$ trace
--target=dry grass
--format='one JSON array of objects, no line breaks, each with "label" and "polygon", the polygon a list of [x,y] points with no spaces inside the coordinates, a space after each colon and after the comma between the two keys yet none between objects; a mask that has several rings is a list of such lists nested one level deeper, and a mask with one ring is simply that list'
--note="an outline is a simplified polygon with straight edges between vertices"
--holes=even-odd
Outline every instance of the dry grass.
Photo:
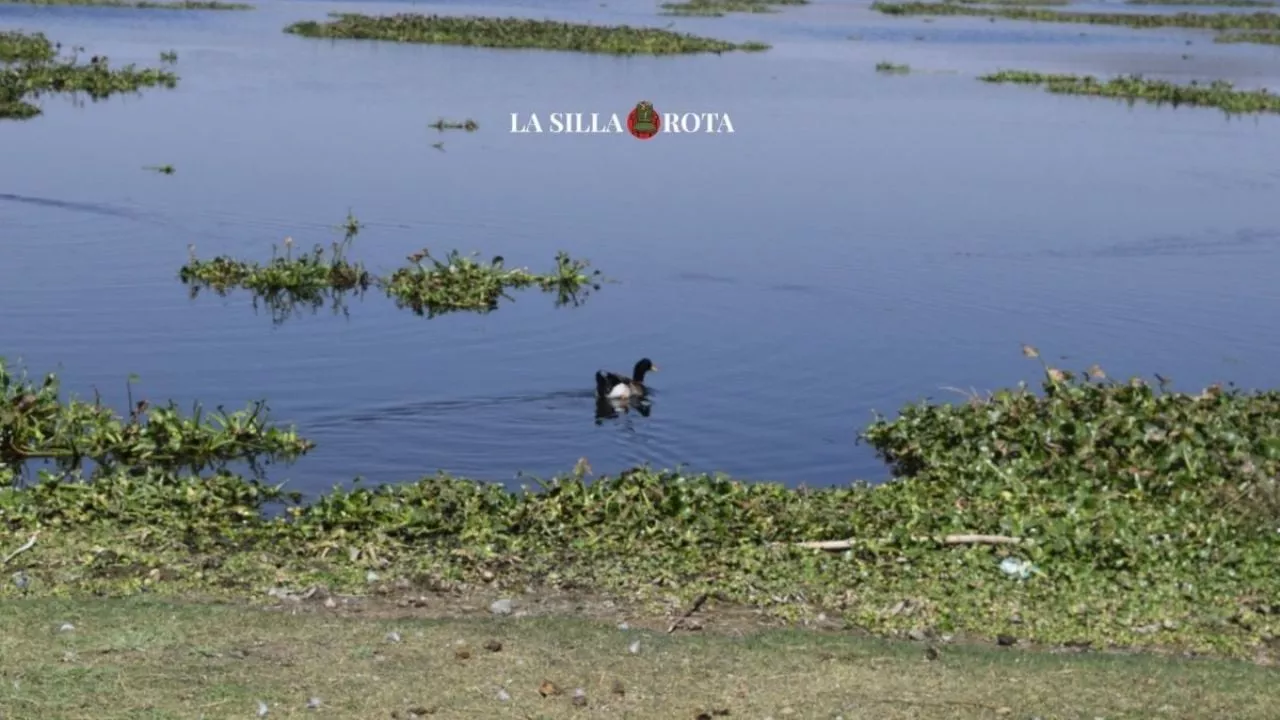
[{"label": "dry grass", "polygon": [[8,601],[0,619],[0,715],[7,718],[252,718],[266,702],[269,717],[394,718],[767,718],[1095,718],[1272,718],[1276,670],[1240,662],[1178,659],[1139,655],[1059,654],[989,646],[940,644],[937,658],[929,658],[927,643],[868,639],[848,633],[766,630],[737,636],[713,631],[667,633],[619,627],[579,616],[519,617],[520,599],[510,617],[422,617],[330,610],[311,604],[293,604],[289,610],[134,599]]}]

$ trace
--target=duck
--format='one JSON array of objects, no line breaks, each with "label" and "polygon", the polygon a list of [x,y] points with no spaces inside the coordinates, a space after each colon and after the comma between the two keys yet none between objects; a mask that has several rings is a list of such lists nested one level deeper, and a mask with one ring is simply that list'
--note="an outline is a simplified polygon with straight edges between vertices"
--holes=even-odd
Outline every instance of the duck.
[{"label": "duck", "polygon": [[651,371],[656,372],[660,369],[647,356],[636,363],[631,377],[612,372],[600,370],[595,373],[597,398],[626,399],[642,397],[648,393],[644,382],[645,375]]}]

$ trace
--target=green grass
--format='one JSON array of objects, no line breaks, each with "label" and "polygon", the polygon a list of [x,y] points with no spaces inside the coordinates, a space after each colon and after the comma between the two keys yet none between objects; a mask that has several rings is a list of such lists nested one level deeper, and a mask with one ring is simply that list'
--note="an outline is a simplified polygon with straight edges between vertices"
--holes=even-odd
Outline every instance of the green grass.
[{"label": "green grass", "polygon": [[0,4],[17,4],[51,6],[85,6],[130,9],[202,10],[250,10],[256,7],[250,4],[223,2],[219,0],[175,0],[171,2],[157,2],[150,0],[0,0]]},{"label": "green grass", "polygon": [[355,39],[516,49],[539,49],[622,55],[648,54],[663,55],[735,51],[760,51],[769,47],[760,43],[734,43],[658,29],[623,26],[602,26],[553,21],[511,18],[467,17],[409,14],[386,16],[334,13],[331,21],[322,23],[313,21],[298,22],[286,28],[286,32],[312,38]]},{"label": "green grass", "polygon": [[[0,619],[0,652],[5,658],[0,703],[14,718],[94,719],[219,717],[252,719],[265,703],[269,717],[438,718],[842,718],[849,720],[905,720],[909,718],[1137,718],[1263,720],[1274,716],[1274,670],[1242,663],[1133,656],[1061,655],[963,645],[941,645],[937,660],[926,660],[923,644],[882,641],[846,634],[754,629],[740,638],[713,631],[697,634],[615,628],[620,612],[609,613],[609,622],[573,615],[519,619],[439,618],[436,611],[360,602],[360,613],[323,609],[317,601],[270,611],[227,605],[176,603],[152,599],[10,601]],[[428,605],[460,605],[454,598],[432,594]],[[584,700],[579,708],[573,698],[579,689]]]},{"label": "green grass", "polygon": [[1224,33],[1215,37],[1215,42],[1222,43],[1248,43],[1280,45],[1280,32],[1262,32],[1244,32]]},{"label": "green grass", "polygon": [[1125,76],[1103,81],[1093,77],[1064,74],[1049,74],[1013,70],[994,73],[980,77],[985,82],[1042,85],[1050,92],[1065,94],[1103,97],[1133,101],[1139,100],[1152,104],[1185,105],[1216,108],[1231,114],[1280,112],[1280,97],[1264,89],[1246,91],[1234,89],[1231,83],[1219,80],[1203,85],[1195,83],[1180,85],[1160,80],[1151,80],[1136,76]]},{"label": "green grass", "polygon": [[809,4],[809,0],[686,0],[682,2],[668,2],[661,5],[663,15],[685,16],[720,17],[730,13],[751,13],[760,14],[777,12],[777,8],[785,6],[797,6]]},{"label": "green grass", "polygon": [[[200,475],[137,464],[84,474],[44,470],[40,480],[0,492],[0,558],[36,538],[3,569],[16,580],[0,582],[0,598],[138,594],[266,599],[267,589],[324,586],[330,592],[380,595],[401,588],[495,592],[593,592],[653,611],[706,594],[765,618],[826,620],[884,635],[942,636],[1084,646],[1186,650],[1252,658],[1273,657],[1280,619],[1275,610],[1275,558],[1280,551],[1280,391],[1250,392],[1214,387],[1189,395],[1134,379],[1111,382],[1096,366],[1080,376],[1047,365],[1038,392],[1022,386],[952,404],[921,402],[874,421],[860,436],[891,466],[894,482],[801,490],[685,471],[639,468],[614,476],[594,477],[585,459],[573,471],[518,492],[444,473],[397,485],[346,485],[307,499],[261,479],[219,472]],[[802,543],[832,540],[820,550]],[[1023,561],[1036,569],[1019,576]]]},{"label": "green grass", "polygon": [[95,56],[87,63],[80,63],[77,55],[59,57],[61,46],[50,42],[43,34],[10,31],[0,34],[0,119],[27,119],[40,115],[41,109],[31,101],[47,94],[84,94],[94,100],[100,100],[119,93],[135,93],[146,87],[176,87],[178,77],[171,72],[155,69],[138,69],[134,64],[114,69],[109,66],[107,58]]},{"label": "green grass", "polygon": [[1004,18],[1014,20],[1123,26],[1135,28],[1198,28],[1220,30],[1280,30],[1280,14],[1260,12],[1248,14],[1242,13],[1222,13],[1200,14],[1195,13],[1153,14],[1091,12],[1062,12],[1034,8],[1002,7],[986,8],[950,2],[913,2],[893,3],[876,1],[871,8],[885,14],[903,16],[945,16],[950,15]]}]

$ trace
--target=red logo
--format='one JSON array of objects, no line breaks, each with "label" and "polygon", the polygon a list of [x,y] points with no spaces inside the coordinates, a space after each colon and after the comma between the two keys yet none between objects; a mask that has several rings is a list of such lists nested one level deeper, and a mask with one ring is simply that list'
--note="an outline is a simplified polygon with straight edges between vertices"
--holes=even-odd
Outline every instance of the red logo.
[{"label": "red logo", "polygon": [[631,134],[638,139],[646,140],[651,138],[660,131],[662,122],[660,116],[649,101],[640,101],[627,117],[627,127]]}]

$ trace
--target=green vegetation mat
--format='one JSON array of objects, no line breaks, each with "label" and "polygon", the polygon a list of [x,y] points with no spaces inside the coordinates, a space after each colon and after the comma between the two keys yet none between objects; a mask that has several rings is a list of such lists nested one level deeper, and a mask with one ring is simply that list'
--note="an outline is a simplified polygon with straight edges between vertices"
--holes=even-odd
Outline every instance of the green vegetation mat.
[{"label": "green vegetation mat", "polygon": [[149,0],[0,0],[0,4],[17,4],[51,6],[81,6],[104,7],[127,9],[205,10],[249,10],[254,8],[252,4],[222,2],[218,0],[175,0],[171,2],[156,2]]},{"label": "green vegetation mat", "polygon": [[738,50],[755,51],[769,49],[762,43],[734,43],[658,29],[623,26],[602,26],[545,20],[405,14],[386,16],[334,13],[330,22],[303,21],[288,26],[284,32],[314,38],[381,40],[399,42],[471,46],[514,49],[539,49],[622,55],[641,54],[662,55],[734,51]]},{"label": "green vegetation mat", "polygon": [[910,16],[944,16],[948,15],[997,17],[1014,20],[1125,26],[1135,28],[1198,28],[1220,30],[1280,30],[1280,14],[1260,12],[1254,13],[1222,13],[1200,14],[1193,13],[1155,14],[1092,12],[1063,12],[1033,8],[1007,7],[981,7],[951,2],[915,2],[893,3],[876,1],[871,7],[884,14]]},{"label": "green vegetation mat", "polygon": [[135,93],[146,87],[161,86],[171,88],[176,86],[178,77],[171,72],[157,69],[138,69],[133,65],[110,69],[107,58],[95,56],[87,63],[79,63],[77,55],[59,57],[61,46],[50,42],[43,34],[18,31],[0,31],[0,119],[28,119],[41,113],[41,108],[29,101],[46,94],[56,93],[83,94],[96,101],[119,93]]},{"label": "green vegetation mat", "polygon": [[1187,105],[1218,108],[1230,114],[1280,112],[1280,97],[1265,89],[1249,91],[1235,90],[1231,83],[1216,80],[1204,86],[1196,83],[1180,85],[1158,80],[1148,80],[1136,75],[1101,81],[1091,76],[1060,75],[1023,71],[1002,71],[979,78],[987,82],[1043,85],[1049,92],[1065,94],[1097,96],[1134,101],[1139,100],[1152,104]]},{"label": "green vegetation mat", "polygon": [[[9,601],[0,617],[0,705],[10,717],[108,720],[142,718],[241,718],[320,717],[414,720],[489,718],[842,718],[854,720],[1033,718],[1135,718],[1269,720],[1274,716],[1275,670],[1233,661],[1192,661],[1137,655],[1065,655],[958,644],[936,646],[936,656],[923,643],[885,642],[848,633],[760,630],[747,622],[709,621],[705,633],[665,633],[665,625],[645,629],[622,608],[565,600],[566,612],[577,617],[440,618],[442,606],[459,606],[457,598],[432,594],[425,604],[372,603],[324,609],[321,599],[286,603],[278,610],[133,599]],[[516,613],[537,606],[518,595]]]},{"label": "green vegetation mat", "polygon": [[[1047,365],[1039,393],[1021,386],[957,404],[918,403],[871,424],[862,436],[892,467],[896,480],[877,487],[799,489],[687,472],[640,468],[613,477],[592,477],[588,463],[521,493],[443,474],[400,485],[342,487],[309,499],[223,468],[203,475],[148,463],[141,452],[116,452],[144,431],[100,417],[74,423],[53,382],[33,383],[7,370],[0,383],[0,443],[20,447],[91,447],[114,462],[91,473],[63,453],[46,453],[56,465],[39,478],[0,491],[0,556],[7,576],[0,597],[201,593],[261,597],[270,586],[367,593],[380,587],[589,589],[640,603],[686,602],[703,593],[783,618],[827,617],[880,633],[943,634],[1085,646],[1171,647],[1249,657],[1266,654],[1280,633],[1280,610],[1275,597],[1275,559],[1280,548],[1280,394],[1211,387],[1198,395],[1173,392],[1141,381],[1111,382],[1096,367],[1079,376]],[[221,458],[241,457],[270,432],[259,422],[251,430],[213,436],[225,445]],[[282,454],[302,440],[283,430],[266,449]],[[5,473],[16,481],[22,457],[5,461]],[[822,549],[796,543],[826,540]]]},{"label": "green vegetation mat", "polygon": [[686,0],[682,2],[668,2],[661,5],[662,15],[720,17],[730,13],[776,13],[779,7],[807,5],[810,0]]}]

